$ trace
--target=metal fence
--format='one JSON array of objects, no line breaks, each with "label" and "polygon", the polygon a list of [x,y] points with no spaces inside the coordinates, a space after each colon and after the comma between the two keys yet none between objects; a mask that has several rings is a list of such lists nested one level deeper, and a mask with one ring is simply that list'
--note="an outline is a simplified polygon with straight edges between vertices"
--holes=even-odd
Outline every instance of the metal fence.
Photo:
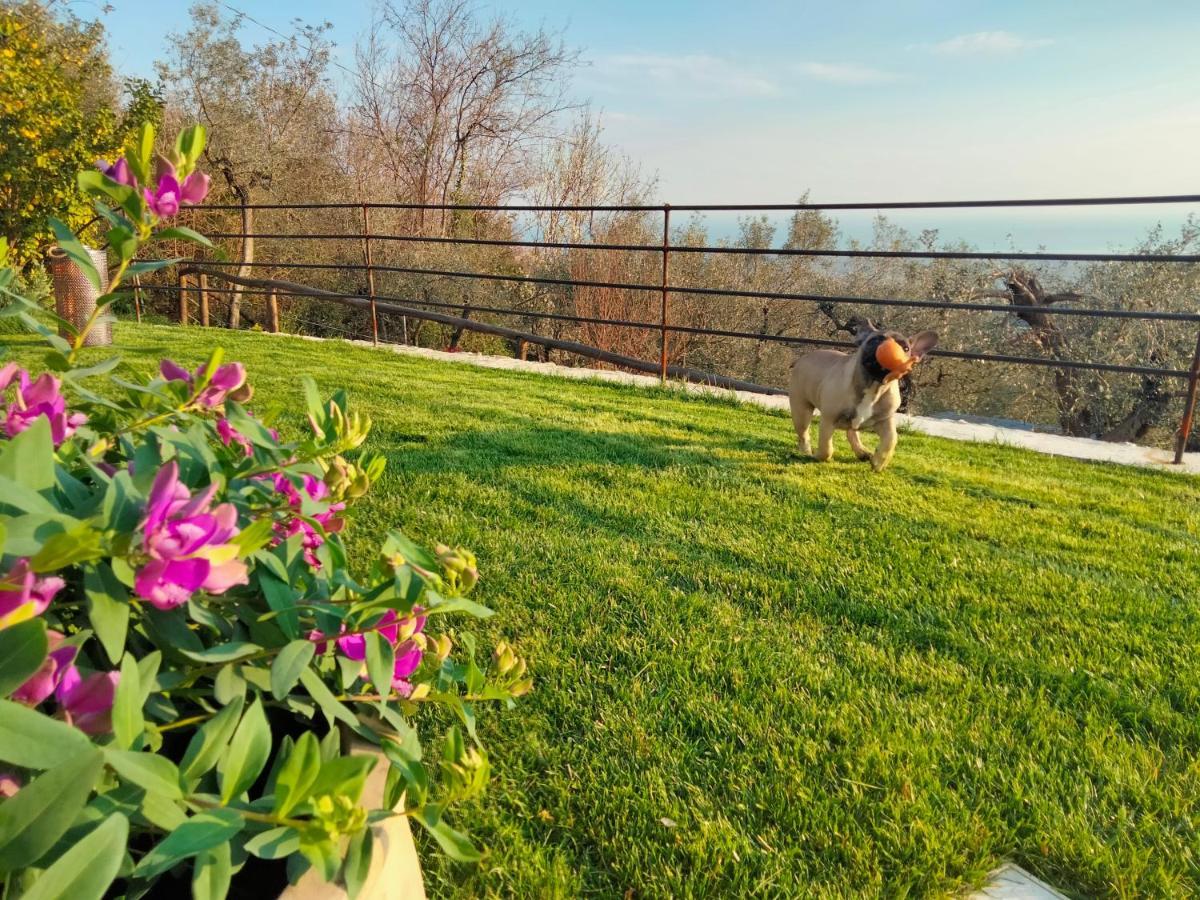
[{"label": "metal fence", "polygon": [[[673,213],[796,213],[805,211],[994,209],[1185,204],[1200,205],[1200,195],[1155,196],[1019,200],[856,203],[645,205],[579,205],[569,206],[364,203],[254,204],[245,209],[280,211],[343,211],[357,219],[355,231],[281,232],[207,231],[210,238],[229,241],[360,241],[362,262],[285,262],[261,259],[252,263],[212,259],[190,259],[177,285],[159,287],[177,293],[181,322],[190,319],[188,293],[197,299],[199,322],[209,324],[207,278],[235,285],[239,294],[267,296],[271,328],[279,329],[278,297],[302,296],[357,306],[370,313],[371,337],[379,342],[379,313],[428,320],[512,339],[520,346],[533,342],[639,370],[745,389],[781,392],[741,380],[667,364],[672,335],[688,334],[802,345],[850,347],[850,341],[701,327],[671,320],[670,298],[675,294],[803,303],[1018,314],[1155,321],[1197,331],[1196,349],[1187,368],[1175,368],[1144,360],[1133,364],[1044,356],[1002,354],[938,348],[933,354],[944,358],[1068,370],[1122,373],[1167,380],[1182,385],[1183,412],[1176,435],[1176,461],[1181,460],[1191,429],[1200,378],[1200,309],[1191,312],[1058,305],[1020,306],[1013,303],[968,303],[936,299],[746,290],[672,283],[671,261],[687,254],[938,260],[970,260],[1109,263],[1126,262],[1190,265],[1200,263],[1200,254],[1076,253],[945,250],[818,249],[786,247],[697,246],[670,242]],[[373,210],[469,213],[632,213],[661,215],[662,243],[613,243],[395,233],[371,229]],[[661,260],[661,276],[655,281],[604,281],[454,269],[376,264],[373,250],[387,242],[559,250],[592,250],[653,255]],[[475,304],[456,316],[436,310],[461,308],[462,304],[376,293],[375,275],[382,272],[431,277],[643,292],[658,305],[655,319],[628,320]],[[621,356],[596,347],[470,319],[472,313],[656,331],[660,356],[657,362]],[[262,279],[229,271],[251,272],[255,267],[297,271],[332,270],[363,273],[366,280],[365,294],[320,290],[294,280]],[[204,210],[240,212],[244,207],[215,205]]]}]

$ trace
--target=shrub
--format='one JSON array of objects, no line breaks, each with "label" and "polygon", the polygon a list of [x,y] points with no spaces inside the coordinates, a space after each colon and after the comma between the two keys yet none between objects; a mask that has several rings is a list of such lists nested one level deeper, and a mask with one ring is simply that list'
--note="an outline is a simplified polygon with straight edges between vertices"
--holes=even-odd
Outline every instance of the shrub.
[{"label": "shrub", "polygon": [[[480,854],[444,815],[448,804],[483,790],[490,764],[476,732],[476,706],[489,701],[507,705],[531,688],[524,663],[506,643],[480,662],[473,637],[442,625],[451,614],[485,617],[491,612],[468,597],[479,578],[471,553],[439,545],[432,553],[392,529],[369,564],[353,565],[340,535],[383,469],[383,458],[363,451],[371,423],[352,412],[343,393],[322,399],[312,379],[301,379],[310,429],[303,435],[281,435],[251,410],[252,387],[241,364],[224,361],[220,350],[193,372],[164,359],[155,378],[120,378],[117,358],[85,365],[79,359],[85,336],[117,294],[105,295],[94,318],[64,340],[14,291],[15,275],[0,258],[1,315],[44,336],[48,371],[34,375],[12,362],[0,369],[0,694],[0,862],[5,883],[31,897],[101,897],[118,878],[132,897],[178,867],[191,865],[196,896],[222,896],[250,857],[284,860],[293,879],[310,866],[355,894],[371,862],[372,824],[396,814],[417,820],[453,858],[472,861]],[[208,244],[201,235],[168,224],[181,203],[202,201],[208,179],[194,169],[205,139],[199,127],[182,132],[169,159],[152,160],[153,130],[148,127],[122,160],[78,179],[109,224],[108,242],[117,259],[114,292],[126,276],[164,264],[134,262],[138,248],[169,237]],[[364,780],[381,758],[388,767],[383,803],[363,807]],[[52,222],[60,245],[99,284],[83,249],[61,223]],[[430,757],[419,734],[446,723],[438,756]],[[345,748],[354,739],[382,752],[352,755]]]}]

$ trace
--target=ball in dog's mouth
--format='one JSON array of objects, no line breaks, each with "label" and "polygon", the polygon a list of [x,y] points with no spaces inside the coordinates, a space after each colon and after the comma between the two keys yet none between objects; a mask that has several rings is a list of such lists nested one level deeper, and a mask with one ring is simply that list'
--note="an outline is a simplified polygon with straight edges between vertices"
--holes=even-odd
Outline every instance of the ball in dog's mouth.
[{"label": "ball in dog's mouth", "polygon": [[875,356],[880,365],[890,372],[906,372],[912,365],[911,357],[895,339],[889,337],[878,345]]}]

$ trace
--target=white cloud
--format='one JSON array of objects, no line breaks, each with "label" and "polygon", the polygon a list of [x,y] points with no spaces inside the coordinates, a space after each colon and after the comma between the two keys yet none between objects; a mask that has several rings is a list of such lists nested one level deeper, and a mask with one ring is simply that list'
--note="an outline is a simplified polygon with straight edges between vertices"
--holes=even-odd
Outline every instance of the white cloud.
[{"label": "white cloud", "polygon": [[797,65],[798,71],[805,75],[819,80],[842,85],[862,85],[888,83],[896,80],[897,76],[893,73],[882,70],[855,64],[823,63],[818,62],[808,62]]},{"label": "white cloud", "polygon": [[934,44],[913,45],[911,49],[926,49],[942,55],[960,56],[986,54],[993,55],[1008,54],[1045,47],[1055,43],[1051,38],[1027,38],[1008,31],[998,30],[976,32],[958,35]]},{"label": "white cloud", "polygon": [[622,54],[605,57],[597,61],[596,69],[603,76],[625,79],[633,78],[664,93],[702,97],[771,97],[781,93],[777,82],[760,71],[723,58],[704,54],[666,55],[642,54]]}]

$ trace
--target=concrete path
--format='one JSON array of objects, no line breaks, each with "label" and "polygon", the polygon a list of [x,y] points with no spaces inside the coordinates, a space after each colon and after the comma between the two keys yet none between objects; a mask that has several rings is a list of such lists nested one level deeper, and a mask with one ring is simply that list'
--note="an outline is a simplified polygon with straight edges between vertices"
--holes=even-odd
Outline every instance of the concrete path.
[{"label": "concrete path", "polygon": [[[1052,455],[1152,468],[1179,473],[1200,474],[1200,453],[1187,453],[1181,465],[1172,465],[1169,451],[1127,443],[1113,443],[944,418],[900,415],[903,426],[922,433],[950,439],[1003,444]],[[490,368],[538,373],[554,377],[593,380],[648,387],[659,387],[659,379],[653,376],[614,371],[572,367],[463,352],[453,353],[396,344],[380,344],[377,349],[448,362]],[[683,382],[671,382],[671,387],[691,393],[729,397],[770,409],[788,410],[787,397],[728,390]],[[350,341],[359,346],[373,347],[369,341]],[[304,336],[312,341],[323,339]]]}]

